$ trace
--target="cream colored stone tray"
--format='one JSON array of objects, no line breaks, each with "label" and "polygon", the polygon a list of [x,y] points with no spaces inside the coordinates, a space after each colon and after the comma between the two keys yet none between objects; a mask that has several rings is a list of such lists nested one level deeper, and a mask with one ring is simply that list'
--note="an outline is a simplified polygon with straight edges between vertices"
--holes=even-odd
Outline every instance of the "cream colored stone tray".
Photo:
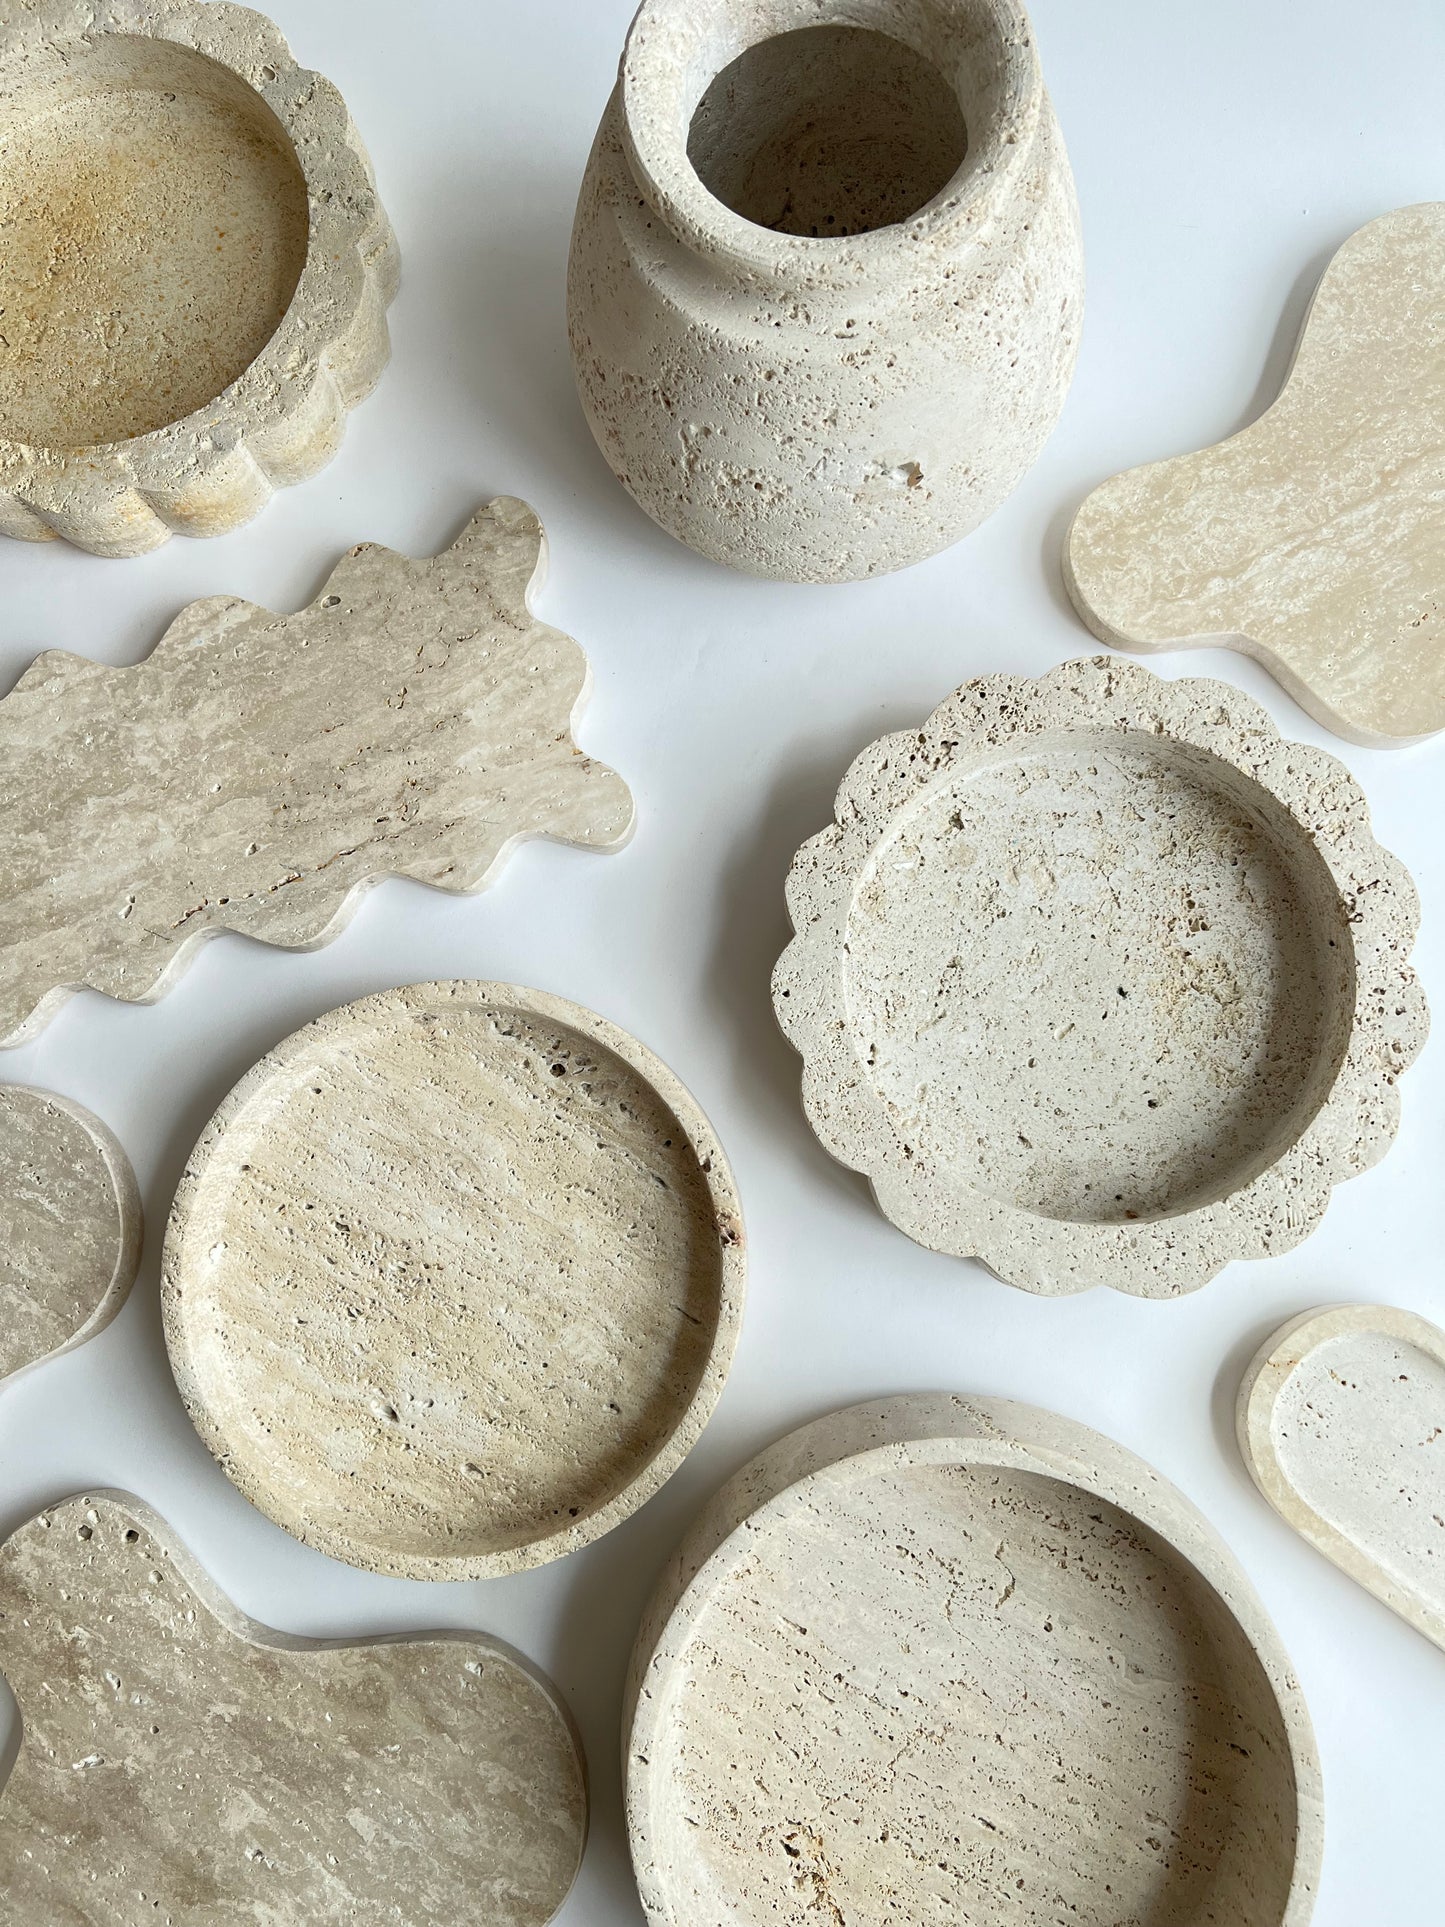
[{"label": "cream colored stone tray", "polygon": [[1403,744],[1445,728],[1445,202],[1405,208],[1368,224],[1340,248],[1318,287],[1286,386],[1264,416],[1217,447],[1133,470],[1106,483],[1085,502],[1068,537],[1064,575],[1087,626],[1105,641],[1143,650],[1219,644],[1255,655],[1317,720],[1356,743]]},{"label": "cream colored stone tray", "polygon": [[0,298],[0,533],[35,540],[59,536],[102,556],[134,556],[178,534],[218,535],[256,514],[276,487],[305,479],[335,454],[348,411],[373,388],[389,356],[386,309],[398,283],[397,251],[361,141],[334,86],[296,63],[279,31],[261,15],[220,0],[29,0],[0,12]]},{"label": "cream colored stone tray", "polygon": [[579,752],[571,731],[590,691],[590,668],[579,644],[533,617],[529,600],[546,567],[542,526],[523,502],[498,497],[438,556],[415,561],[369,543],[349,551],[307,609],[282,617],[230,597],[190,605],[143,664],[119,670],[56,651],[38,658],[0,705],[0,784],[8,801],[0,858],[0,1043],[29,1038],[77,986],[144,1003],[164,993],[205,938],[230,930],[288,948],[315,948],[339,934],[367,886],[399,874],[457,893],[482,889],[521,839],[534,834],[609,851],[627,842],[634,818],[632,798],[618,775]]},{"label": "cream colored stone tray", "polygon": [[116,1316],[135,1279],[143,1238],[142,1208],[133,1173],[120,1144],[101,1122],[77,1104],[41,1090],[0,1086],[0,1381],[94,1336]]},{"label": "cream colored stone tray", "polygon": [[0,1852],[7,1919],[39,1926],[138,1927],[141,1922],[349,1923],[486,1921],[486,1927],[543,1927],[561,1907],[580,1863],[588,1818],[585,1770],[570,1721],[552,1685],[508,1648],[472,1632],[343,1643],[288,1637],[247,1619],[213,1586],[166,1525],[139,1502],[117,1492],[72,1500],[38,1516],[0,1547],[0,1667],[19,1704],[24,1735],[18,1760],[0,1795]]},{"label": "cream colored stone tray", "polygon": [[667,1571],[642,1626],[629,1687],[626,1800],[632,1852],[652,1927],[817,1927],[817,1923],[964,1922],[974,1927],[1054,1927],[1062,1919],[1146,1927],[1303,1927],[1312,1910],[1322,1844],[1320,1771],[1307,1712],[1277,1635],[1226,1546],[1179,1492],[1125,1450],[1069,1421],[1023,1406],[937,1394],[897,1398],[832,1415],[771,1447],[713,1500]]},{"label": "cream colored stone tray", "polygon": [[1445,1333],[1418,1315],[1385,1306],[1343,1306],[1309,1312],[1290,1322],[1270,1339],[1251,1365],[1239,1394],[1237,1431],[1251,1475],[1267,1500],[1297,1532],[1347,1574],[1443,1649],[1445,1645]]},{"label": "cream colored stone tray", "polygon": [[1375,1163],[1397,1131],[1399,1079],[1427,1035],[1425,1000],[1408,962],[1419,911],[1411,879],[1372,839],[1365,799],[1346,769],[1324,752],[1282,739],[1262,708],[1224,683],[1163,680],[1132,663],[1099,658],[1069,663],[1042,679],[990,677],[963,686],[920,729],[881,739],[855,761],[838,794],[835,823],[798,852],[787,888],[796,937],[776,968],[773,1000],[783,1027],[803,1055],[806,1113],[830,1153],[869,1177],[883,1212],[917,1241],[944,1253],[976,1256],[1006,1282],[1057,1294],[1100,1284],[1155,1298],[1196,1289],[1232,1259],[1269,1256],[1298,1244],[1324,1216],[1332,1186]]},{"label": "cream colored stone tray", "polygon": [[745,1251],[736,1189],[710,1126],[678,1080],[642,1045],[606,1020],[554,996],[504,985],[449,982],[394,991],[336,1010],[283,1043],[238,1085],[201,1138],[178,1190],[162,1265],[165,1332],[181,1393],[201,1434],[246,1497],[296,1536],[357,1566],[422,1579],[476,1578],[538,1565],[592,1541],[631,1514],[669,1478],[698,1437],[725,1381],[741,1314]]}]

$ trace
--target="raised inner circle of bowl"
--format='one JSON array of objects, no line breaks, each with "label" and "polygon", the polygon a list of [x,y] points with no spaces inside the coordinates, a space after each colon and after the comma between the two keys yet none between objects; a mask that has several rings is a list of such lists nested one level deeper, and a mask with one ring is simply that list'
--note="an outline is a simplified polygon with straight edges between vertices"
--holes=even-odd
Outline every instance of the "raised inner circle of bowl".
[{"label": "raised inner circle of bowl", "polygon": [[194,50],[157,37],[108,33],[49,47],[0,101],[0,299],[7,345],[0,367],[0,439],[47,448],[81,448],[142,435],[186,416],[221,394],[253,362],[282,321],[305,265],[309,233],[308,193],[294,149],[270,107],[236,75]]},{"label": "raised inner circle of bowl", "polygon": [[624,1033],[561,1001],[499,986],[439,985],[372,998],[334,1013],[282,1045],[233,1094],[198,1149],[178,1199],[166,1252],[166,1328],[179,1382],[202,1433],[251,1500],[297,1536],[364,1567],[425,1577],[460,1577],[533,1565],[598,1535],[641,1503],[683,1456],[716,1397],[736,1330],[741,1233],[727,1168],[679,1086]]},{"label": "raised inner circle of bowl", "polygon": [[1043,1217],[1088,1224],[1157,1219],[1196,1208],[1240,1189],[1299,1138],[1328,1096],[1349,1041],[1355,987],[1346,911],[1322,858],[1289,811],[1239,770],[1193,747],[1132,732],[1070,734],[940,775],[896,818],[865,869],[848,922],[844,971],[851,1032],[863,1074],[897,1122],[908,1148],[990,1195]]}]

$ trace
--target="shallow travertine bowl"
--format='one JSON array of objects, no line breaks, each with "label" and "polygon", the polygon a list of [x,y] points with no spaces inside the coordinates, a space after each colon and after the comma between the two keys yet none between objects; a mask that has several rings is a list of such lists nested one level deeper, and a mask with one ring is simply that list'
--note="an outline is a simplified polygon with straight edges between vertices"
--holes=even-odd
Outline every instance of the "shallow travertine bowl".
[{"label": "shallow travertine bowl", "polygon": [[886,1400],[825,1418],[771,1447],[713,1500],[665,1574],[635,1647],[626,1722],[627,1816],[639,1886],[652,1927],[813,1927],[820,1921],[975,1927],[1304,1927],[1313,1907],[1322,1843],[1320,1771],[1307,1711],[1278,1636],[1227,1547],[1181,1494],[1124,1449],[1070,1421],[1006,1401],[931,1394]]},{"label": "shallow travertine bowl", "polygon": [[395,242],[374,190],[369,163],[340,95],[324,78],[298,67],[279,31],[261,15],[219,0],[42,0],[0,15],[0,305],[5,317],[0,366],[0,533],[38,541],[57,535],[102,556],[133,556],[174,534],[219,535],[254,515],[276,487],[305,479],[336,452],[348,410],[372,389],[389,355],[386,309],[398,279]]},{"label": "shallow travertine bowl", "polygon": [[1283,740],[1262,708],[1222,682],[1165,681],[1134,665],[1102,658],[1073,662],[1038,680],[996,677],[965,685],[917,731],[882,739],[856,760],[839,793],[836,824],[800,850],[787,886],[796,936],[775,971],[774,1007],[805,1060],[804,1105],[826,1148],[870,1178],[884,1213],[921,1244],[979,1258],[1001,1278],[1039,1293],[1065,1293],[1101,1283],[1149,1297],[1195,1289],[1234,1258],[1267,1256],[1298,1244],[1323,1217],[1332,1185],[1373,1165],[1398,1128],[1397,1078],[1419,1051],[1428,1027],[1423,995],[1408,962],[1419,914],[1404,868],[1374,842],[1359,786],[1328,753]]}]

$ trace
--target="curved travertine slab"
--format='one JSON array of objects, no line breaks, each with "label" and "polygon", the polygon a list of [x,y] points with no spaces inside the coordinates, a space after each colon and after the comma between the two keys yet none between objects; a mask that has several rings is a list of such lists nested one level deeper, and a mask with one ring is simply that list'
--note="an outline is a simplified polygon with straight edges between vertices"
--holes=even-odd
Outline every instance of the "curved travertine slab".
[{"label": "curved travertine slab", "polygon": [[579,645],[529,612],[546,561],[542,526],[526,504],[503,496],[479,511],[449,549],[417,562],[370,543],[348,551],[316,600],[295,616],[278,616],[235,598],[212,598],[187,607],[144,663],[119,670],[56,651],[39,657],[0,706],[0,786],[9,803],[0,839],[0,1043],[18,1043],[39,1029],[72,989],[84,986],[136,1003],[160,996],[204,937],[231,930],[286,948],[316,948],[339,933],[366,886],[398,874],[456,893],[483,888],[519,840],[534,835],[611,850],[631,835],[633,800],[619,776],[579,752],[571,732],[590,689],[590,668]]},{"label": "curved travertine slab", "polygon": [[1384,1306],[1344,1306],[1304,1313],[1274,1334],[1253,1362],[1238,1394],[1238,1430],[1241,1449],[1258,1488],[1289,1525],[1343,1571],[1438,1645],[1445,1649],[1445,1332],[1416,1314]]},{"label": "curved travertine slab", "polygon": [[143,1243],[142,1209],[133,1173],[120,1144],[99,1120],[71,1101],[37,1089],[0,1086],[0,1380],[84,1342],[105,1327],[121,1308],[134,1280]]},{"label": "curved travertine slab", "polygon": [[1445,730],[1445,201],[1400,209],[1361,228],[1335,255],[1316,293],[1287,383],[1276,402],[1252,425],[1215,447],[1129,471],[1104,484],[1083,504],[1067,539],[1064,576],[1083,621],[1105,642],[1143,651],[1220,644],[1256,656],[1318,721],[1352,741],[1389,747]]},{"label": "curved travertine slab", "polygon": [[59,1504],[22,1527],[0,1549],[0,1671],[17,1697],[24,1729],[19,1758],[0,1795],[0,1854],[7,1920],[83,1927],[235,1927],[235,1923],[486,1922],[487,1927],[545,1927],[562,1905],[581,1861],[587,1814],[585,1771],[568,1715],[550,1684],[509,1649],[476,1633],[447,1632],[345,1643],[286,1637],[243,1616],[215,1589],[161,1519],[127,1495],[108,1493]]},{"label": "curved travertine slab", "polygon": [[1312,1911],[1322,1845],[1319,1764],[1307,1713],[1276,1633],[1229,1551],[1179,1492],[1124,1449],[1068,1420],[1004,1401],[933,1394],[888,1399],[823,1418],[770,1448],[712,1500],[664,1575],[635,1647],[626,1723],[627,1817],[641,1892],[652,1927],[869,1927],[893,1919],[913,1927],[1055,1927],[1064,1920],[1116,1927],[1304,1927]]}]

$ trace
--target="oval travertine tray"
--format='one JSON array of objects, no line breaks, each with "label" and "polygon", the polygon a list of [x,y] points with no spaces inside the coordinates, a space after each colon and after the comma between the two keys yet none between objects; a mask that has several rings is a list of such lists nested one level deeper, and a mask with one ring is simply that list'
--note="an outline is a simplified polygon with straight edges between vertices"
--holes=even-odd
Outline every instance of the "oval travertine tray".
[{"label": "oval travertine tray", "polygon": [[835,1414],[775,1444],[716,1497],[673,1562],[646,1617],[633,1662],[626,1761],[628,1822],[641,1891],[653,1927],[792,1927],[905,1919],[913,1927],[1052,1927],[1065,1918],[1095,1927],[1302,1927],[1311,1914],[1322,1844],[1319,1767],[1307,1712],[1277,1635],[1228,1550],[1182,1495],[1124,1449],[1072,1422],[1023,1406],[937,1394],[893,1399]]},{"label": "oval travertine tray", "polygon": [[553,1686],[509,1648],[472,1632],[331,1643],[282,1635],[245,1617],[216,1589],[164,1523],[135,1499],[109,1493],[67,1501],[22,1526],[0,1549],[0,1670],[16,1695],[24,1730],[18,1761],[0,1793],[0,1862],[9,1919],[87,1927],[140,1927],[140,1922],[304,1922],[310,1927],[353,1922],[486,1920],[487,1927],[544,1927],[562,1906],[580,1864],[588,1819],[585,1769],[572,1725]]},{"label": "oval travertine tray", "polygon": [[397,286],[397,250],[360,139],[334,86],[297,65],[283,37],[264,16],[222,0],[28,0],[0,17],[0,292],[6,343],[0,362],[0,533],[33,540],[59,535],[102,556],[136,555],[178,534],[217,535],[251,517],[278,487],[309,476],[336,452],[348,410],[372,390],[389,355],[386,307]]},{"label": "oval travertine tray", "polygon": [[836,823],[801,849],[788,879],[795,938],[774,973],[774,1007],[804,1059],[805,1109],[829,1152],[870,1178],[882,1211],[920,1244],[980,1260],[1007,1282],[1050,1294],[1101,1284],[1157,1298],[1197,1288],[1234,1258],[1269,1256],[1299,1243],[1323,1217],[1332,1186],[1375,1163],[1398,1128],[1397,1079],[1424,1043],[1428,1013],[1408,959],[1418,920],[1417,894],[1402,866],[1374,842],[1362,791],[1326,752],[1283,740],[1262,708],[1223,682],[1165,681],[1134,664],[1101,658],[1071,662],[1041,679],[990,677],[963,686],[918,730],[881,739],[856,760],[838,793]]},{"label": "oval travertine tray", "polygon": [[1384,1306],[1344,1306],[1311,1311],[1289,1322],[1269,1340],[1252,1363],[1238,1394],[1238,1434],[1245,1461],[1261,1492],[1287,1523],[1338,1567],[1438,1645],[1445,1649],[1445,1333],[1418,1315]]},{"label": "oval travertine tray", "polygon": [[675,1077],[637,1041],[604,1019],[552,995],[491,983],[442,983],[392,991],[334,1011],[279,1045],[233,1091],[201,1138],[178,1190],[165,1248],[162,1289],[167,1340],[180,1389],[197,1427],[231,1478],[261,1510],[304,1541],[360,1567],[417,1578],[455,1579],[508,1573],[558,1557],[606,1533],[661,1487],[696,1441],[722,1387],[738,1331],[745,1266],[739,1203],[728,1166],[702,1113]]}]

